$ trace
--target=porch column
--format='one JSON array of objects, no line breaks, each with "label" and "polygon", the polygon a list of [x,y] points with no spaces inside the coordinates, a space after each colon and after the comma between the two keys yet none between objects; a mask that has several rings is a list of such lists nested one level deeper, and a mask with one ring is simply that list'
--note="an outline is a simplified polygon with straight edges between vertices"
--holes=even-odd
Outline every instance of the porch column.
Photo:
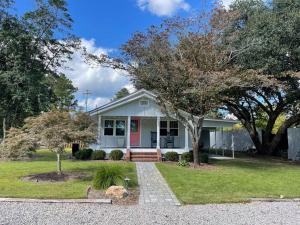
[{"label": "porch column", "polygon": [[232,157],[234,160],[235,157],[234,152],[235,154],[234,150],[235,152],[234,147],[234,139],[233,128],[231,132],[232,132],[231,139],[232,137],[232,146],[231,144],[232,152]]},{"label": "porch column", "polygon": [[157,147],[155,148],[160,149],[160,118],[158,115],[157,120]]},{"label": "porch column", "polygon": [[101,143],[100,144],[101,140],[101,115],[98,114],[98,124],[97,129],[98,127],[97,132],[98,135],[96,136],[98,136],[97,139],[99,146]]},{"label": "porch column", "polygon": [[188,129],[189,128],[185,127],[185,150],[188,151],[189,150],[188,143],[189,145],[188,140]]},{"label": "porch column", "polygon": [[127,123],[127,147],[128,151],[130,148],[130,134],[131,120],[131,116],[128,116]]}]

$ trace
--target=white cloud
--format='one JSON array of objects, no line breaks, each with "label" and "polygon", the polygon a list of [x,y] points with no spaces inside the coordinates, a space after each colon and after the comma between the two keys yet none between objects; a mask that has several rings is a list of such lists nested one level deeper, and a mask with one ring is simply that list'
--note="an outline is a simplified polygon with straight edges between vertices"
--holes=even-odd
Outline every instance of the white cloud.
[{"label": "white cloud", "polygon": [[[71,69],[62,69],[62,72],[65,73],[68,78],[72,80],[74,86],[79,89],[76,96],[79,101],[79,106],[85,106],[84,97],[84,93],[87,89],[92,93],[89,97],[88,105],[90,109],[108,102],[118,90],[125,86],[131,85],[126,73],[124,71],[116,70],[111,69],[100,66],[92,66],[86,63],[84,58],[80,52],[75,52],[71,61],[67,62],[65,66]],[[112,49],[101,48],[96,46],[95,40],[91,39],[91,40],[82,39],[82,45],[86,48],[88,52],[97,55],[103,54],[107,54],[113,51]]]},{"label": "white cloud", "polygon": [[171,16],[179,10],[183,10],[187,11],[190,9],[190,5],[184,0],[137,0],[137,4],[140,9],[143,10],[147,10],[154,14],[158,16]]},{"label": "white cloud", "polygon": [[229,6],[235,1],[233,0],[222,0],[223,4],[225,8],[225,9],[229,9]]}]

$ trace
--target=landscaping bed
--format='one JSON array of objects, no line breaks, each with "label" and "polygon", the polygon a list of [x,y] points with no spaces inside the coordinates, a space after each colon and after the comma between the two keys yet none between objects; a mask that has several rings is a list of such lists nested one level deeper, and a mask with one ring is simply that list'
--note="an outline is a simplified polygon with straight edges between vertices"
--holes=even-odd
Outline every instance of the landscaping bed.
[{"label": "landscaping bed", "polygon": [[[87,198],[86,188],[92,184],[92,179],[96,171],[100,168],[104,166],[110,167],[115,166],[121,167],[124,174],[130,178],[130,187],[135,189],[137,186],[137,180],[135,164],[122,161],[110,161],[90,160],[86,161],[72,160],[62,160],[62,164],[63,174],[67,175],[67,179],[63,176],[62,180],[56,179],[54,173],[56,170],[56,155],[46,150],[37,151],[37,155],[31,161],[0,161],[0,197],[27,198],[56,199],[82,199]],[[83,177],[74,177],[75,173],[79,176],[84,175]],[[40,182],[36,182],[35,178],[38,178]],[[33,182],[29,182],[30,179]],[[63,158],[68,158],[67,156]]]}]

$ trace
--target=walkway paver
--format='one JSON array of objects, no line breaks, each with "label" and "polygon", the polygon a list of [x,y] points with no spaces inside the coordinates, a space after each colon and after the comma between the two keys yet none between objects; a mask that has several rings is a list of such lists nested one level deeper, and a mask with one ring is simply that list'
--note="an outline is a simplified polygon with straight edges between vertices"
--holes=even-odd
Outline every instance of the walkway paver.
[{"label": "walkway paver", "polygon": [[136,162],[138,181],[140,188],[140,193],[139,204],[144,205],[180,205],[180,204],[173,192],[171,190],[166,182],[156,167],[154,163],[150,162]]}]

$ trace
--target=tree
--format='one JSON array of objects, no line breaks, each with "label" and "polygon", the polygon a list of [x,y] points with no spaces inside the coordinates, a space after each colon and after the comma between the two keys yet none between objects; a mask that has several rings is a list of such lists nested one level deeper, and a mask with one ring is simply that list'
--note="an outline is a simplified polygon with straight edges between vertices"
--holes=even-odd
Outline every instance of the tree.
[{"label": "tree", "polygon": [[[29,116],[37,115],[43,111],[48,111],[54,106],[60,105],[66,100],[62,100],[61,92],[56,85],[66,80],[64,76],[58,73],[57,70],[64,62],[70,58],[74,50],[78,48],[80,42],[69,33],[72,24],[72,20],[69,15],[64,0],[36,0],[37,6],[35,10],[26,13],[22,16],[13,15],[11,9],[13,1],[8,0],[1,1],[0,8],[0,87],[1,91],[0,96],[0,117],[3,121],[3,128],[17,127],[22,126],[24,119]],[[75,89],[69,82],[64,88],[67,88],[64,93],[64,98],[68,99],[67,103],[69,106]],[[59,30],[60,36],[55,35]]]},{"label": "tree", "polygon": [[116,100],[124,97],[130,94],[127,88],[123,88],[117,92],[113,98],[113,100]]},{"label": "tree", "polygon": [[[287,128],[299,124],[300,120],[299,108],[300,98],[299,77],[297,73],[300,69],[300,40],[299,36],[300,18],[300,2],[296,0],[281,1],[283,0],[274,0],[268,3],[261,0],[246,0],[242,1],[237,1],[232,5],[231,11],[239,12],[232,22],[232,26],[224,32],[224,44],[228,45],[232,50],[234,59],[230,62],[243,70],[253,69],[267,76],[273,76],[279,85],[270,86],[264,87],[256,86],[249,88],[233,88],[224,94],[232,97],[225,99],[226,108],[237,117],[248,131],[259,153],[264,154],[276,154],[277,147]],[[266,123],[262,126],[264,134],[261,141],[258,134],[257,128],[262,125],[259,118],[262,114],[266,118]],[[272,132],[282,115],[285,115],[285,119],[277,130],[274,137]],[[243,51],[239,51],[235,54],[237,49],[243,49]]]},{"label": "tree", "polygon": [[51,151],[56,153],[57,157],[57,171],[60,175],[62,171],[61,166],[61,155],[64,151],[66,144],[70,143],[73,141],[80,141],[87,144],[95,141],[96,139],[95,125],[91,118],[87,114],[83,113],[70,114],[70,113],[62,111],[50,111],[35,117],[30,117],[26,119],[23,127],[18,129],[14,128],[10,128],[8,137],[5,141],[1,149],[2,157],[13,158],[18,158],[26,155],[30,152],[39,148],[42,146],[46,146]]},{"label": "tree", "polygon": [[226,68],[229,59],[226,49],[219,45],[222,35],[222,31],[231,17],[222,16],[225,12],[222,8],[216,7],[210,15],[202,14],[199,16],[187,19],[177,18],[165,22],[160,26],[153,26],[148,29],[146,33],[137,32],[128,42],[122,46],[123,58],[116,60],[105,60],[114,67],[121,61],[121,68],[123,65],[130,75],[134,83],[139,86],[155,92],[157,95],[159,104],[163,107],[166,113],[171,116],[175,116],[187,127],[192,138],[194,161],[195,166],[199,164],[199,152],[202,127],[205,115],[220,105],[219,94],[224,89],[229,87],[225,85],[220,85],[220,81],[224,82],[230,73]]}]

